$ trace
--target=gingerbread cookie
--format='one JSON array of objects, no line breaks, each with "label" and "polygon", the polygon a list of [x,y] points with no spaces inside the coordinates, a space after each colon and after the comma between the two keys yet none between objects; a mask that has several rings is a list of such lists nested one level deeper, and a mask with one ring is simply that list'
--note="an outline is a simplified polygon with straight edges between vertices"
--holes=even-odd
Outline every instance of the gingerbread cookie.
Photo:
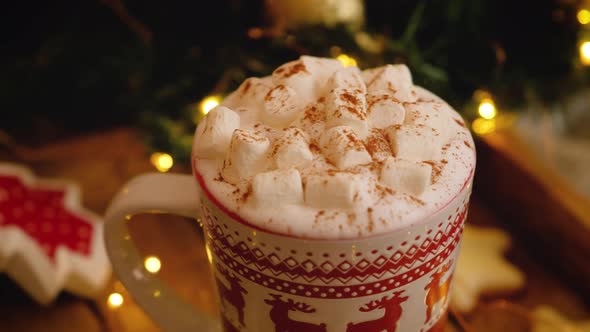
[{"label": "gingerbread cookie", "polygon": [[548,306],[538,306],[533,312],[532,332],[590,332],[590,321],[580,322],[574,322],[565,317],[553,308]]},{"label": "gingerbread cookie", "polygon": [[525,277],[523,273],[507,261],[503,255],[510,245],[510,237],[505,232],[495,229],[470,226],[465,226],[461,249],[458,260],[452,287],[451,306],[459,312],[468,312],[476,307],[480,295],[486,294],[503,293],[517,290],[523,287],[525,282]]}]

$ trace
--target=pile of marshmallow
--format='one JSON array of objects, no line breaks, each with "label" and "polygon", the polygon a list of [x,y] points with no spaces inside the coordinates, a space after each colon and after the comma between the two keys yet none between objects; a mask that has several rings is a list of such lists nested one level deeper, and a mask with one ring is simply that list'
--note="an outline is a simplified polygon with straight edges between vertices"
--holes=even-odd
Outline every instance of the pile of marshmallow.
[{"label": "pile of marshmallow", "polygon": [[[236,185],[245,181],[251,185],[254,204],[306,204],[310,206],[324,208],[353,206],[368,182],[363,176],[371,164],[379,164],[378,171],[373,177],[376,182],[388,186],[395,192],[419,196],[431,185],[432,164],[441,159],[442,146],[462,129],[457,114],[446,104],[429,93],[430,100],[424,101],[424,90],[413,85],[410,70],[404,65],[392,65],[361,71],[356,67],[343,67],[338,60],[302,56],[299,60],[288,63],[276,69],[271,77],[247,79],[223,104],[210,111],[197,130],[194,153],[196,158],[223,160],[220,172],[224,181]],[[372,151],[367,144],[370,140],[386,147],[385,151]]]}]

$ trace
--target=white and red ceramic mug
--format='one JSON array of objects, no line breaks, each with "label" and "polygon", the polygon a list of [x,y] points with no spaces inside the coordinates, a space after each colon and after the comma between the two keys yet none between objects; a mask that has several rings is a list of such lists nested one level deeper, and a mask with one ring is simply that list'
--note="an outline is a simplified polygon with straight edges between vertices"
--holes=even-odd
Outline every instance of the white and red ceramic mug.
[{"label": "white and red ceramic mug", "polygon": [[[472,173],[457,196],[437,212],[417,223],[385,234],[351,240],[312,240],[276,234],[253,226],[223,206],[208,190],[203,180],[193,167],[194,176],[153,174],[142,175],[129,182],[114,199],[107,213],[105,231],[106,245],[115,272],[137,301],[159,326],[167,331],[190,331],[311,332],[370,331],[437,332],[443,330],[449,300],[448,295],[467,211],[473,177]],[[125,222],[128,216],[140,212],[163,212],[202,218],[207,244],[219,297],[222,322],[200,312],[176,297],[173,291],[146,270],[129,235]]]}]

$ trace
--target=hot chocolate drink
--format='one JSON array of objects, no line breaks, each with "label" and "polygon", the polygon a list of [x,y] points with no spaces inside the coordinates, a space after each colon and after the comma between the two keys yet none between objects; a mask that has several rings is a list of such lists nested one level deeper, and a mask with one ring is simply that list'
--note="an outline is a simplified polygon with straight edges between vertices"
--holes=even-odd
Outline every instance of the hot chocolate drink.
[{"label": "hot chocolate drink", "polygon": [[404,65],[390,65],[362,71],[355,67],[344,67],[336,60],[303,56],[298,60],[281,65],[270,77],[248,79],[219,106],[209,112],[196,131],[193,155],[196,171],[203,178],[206,189],[226,208],[254,226],[276,233],[311,239],[351,239],[379,234],[409,226],[440,210],[459,193],[470,178],[475,164],[474,143],[462,119],[449,105],[428,91],[413,84],[410,70]]}]

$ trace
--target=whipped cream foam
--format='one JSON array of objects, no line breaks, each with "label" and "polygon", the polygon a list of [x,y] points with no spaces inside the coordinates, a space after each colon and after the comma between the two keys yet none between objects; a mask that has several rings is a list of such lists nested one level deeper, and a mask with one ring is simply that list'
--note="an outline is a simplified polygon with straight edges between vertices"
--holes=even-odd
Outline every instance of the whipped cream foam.
[{"label": "whipped cream foam", "polygon": [[475,154],[473,140],[461,117],[445,102],[425,89],[413,84],[410,70],[404,65],[389,65],[362,71],[355,67],[343,67],[338,60],[303,56],[298,60],[281,65],[268,77],[248,79],[219,106],[209,112],[196,130],[193,152],[196,170],[202,176],[208,191],[224,206],[257,227],[282,234],[315,239],[350,239],[391,231],[418,222],[447,204],[461,191],[472,174],[475,164]]}]

